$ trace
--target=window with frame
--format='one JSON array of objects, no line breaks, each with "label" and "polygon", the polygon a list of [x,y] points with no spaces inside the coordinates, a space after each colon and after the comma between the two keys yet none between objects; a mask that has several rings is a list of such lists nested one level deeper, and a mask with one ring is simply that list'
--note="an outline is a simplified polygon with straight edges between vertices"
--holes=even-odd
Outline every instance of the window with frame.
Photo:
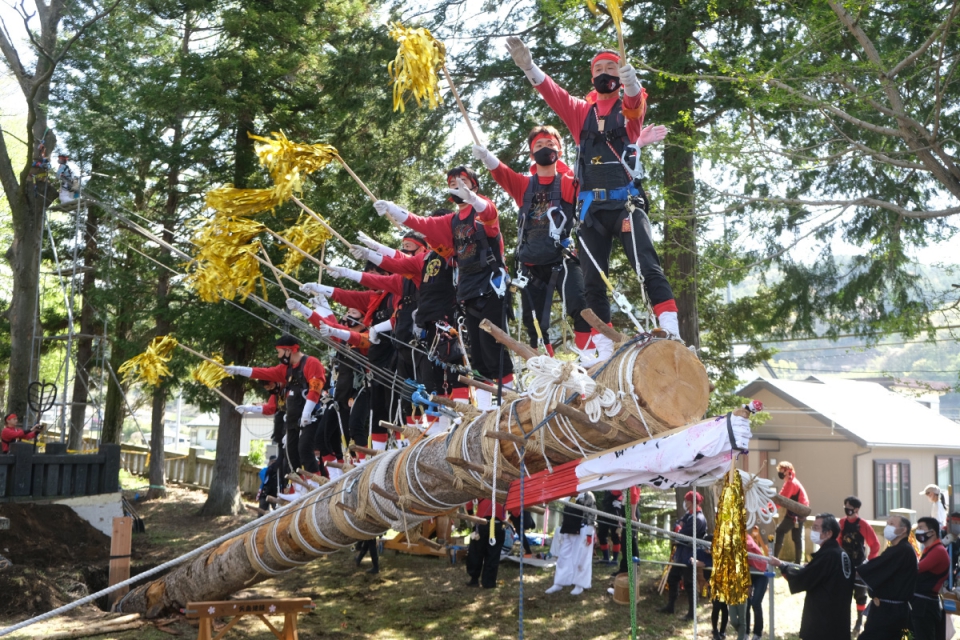
[{"label": "window with frame", "polygon": [[210,441],[216,441],[218,437],[218,429],[205,429],[205,440]]},{"label": "window with frame", "polygon": [[936,482],[938,486],[947,491],[947,495],[948,513],[952,513],[960,510],[960,457],[950,456],[935,456],[937,473]]},{"label": "window with frame", "polygon": [[875,480],[875,519],[881,519],[887,517],[892,509],[911,508],[910,465],[909,461],[893,460],[874,460]]}]

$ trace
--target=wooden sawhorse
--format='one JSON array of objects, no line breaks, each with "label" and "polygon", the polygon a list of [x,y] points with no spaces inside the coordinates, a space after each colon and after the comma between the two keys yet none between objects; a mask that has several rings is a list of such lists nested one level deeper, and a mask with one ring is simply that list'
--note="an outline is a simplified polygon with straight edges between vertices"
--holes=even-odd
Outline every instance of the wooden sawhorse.
[{"label": "wooden sawhorse", "polygon": [[[224,601],[190,602],[184,610],[185,616],[190,619],[199,619],[200,626],[197,640],[220,640],[244,615],[254,615],[260,618],[263,622],[279,640],[298,640],[297,614],[312,610],[316,607],[308,597],[288,599],[246,600]],[[233,616],[232,618],[220,632],[213,636],[213,618]],[[282,629],[278,631],[265,615],[284,615],[284,623]]]}]

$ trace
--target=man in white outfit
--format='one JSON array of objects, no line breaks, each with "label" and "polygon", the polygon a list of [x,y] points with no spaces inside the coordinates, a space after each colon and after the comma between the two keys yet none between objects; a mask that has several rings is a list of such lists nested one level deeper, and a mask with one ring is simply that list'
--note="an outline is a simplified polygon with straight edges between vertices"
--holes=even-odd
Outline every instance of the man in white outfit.
[{"label": "man in white outfit", "polygon": [[[593,547],[595,514],[585,512],[573,506],[565,505],[560,530],[554,536],[551,546],[551,554],[557,558],[556,571],[553,586],[546,590],[547,595],[560,591],[563,587],[573,585],[572,595],[578,595],[592,586]],[[584,492],[577,496],[575,504],[594,509],[596,505],[594,495],[590,492]]]}]

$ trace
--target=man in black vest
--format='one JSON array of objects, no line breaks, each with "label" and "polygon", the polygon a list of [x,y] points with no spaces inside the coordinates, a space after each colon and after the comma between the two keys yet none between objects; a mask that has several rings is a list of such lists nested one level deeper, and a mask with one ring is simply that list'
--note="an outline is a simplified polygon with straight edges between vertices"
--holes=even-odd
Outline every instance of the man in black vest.
[{"label": "man in black vest", "polygon": [[[649,204],[641,183],[642,174],[637,157],[640,147],[662,140],[666,135],[666,128],[661,126],[643,127],[647,96],[640,85],[633,67],[620,60],[616,52],[602,51],[590,62],[594,88],[585,101],[573,97],[535,66],[529,50],[519,37],[507,37],[507,50],[536,89],[567,126],[578,145],[576,176],[579,182],[580,222],[578,233],[583,265],[587,305],[605,322],[610,322],[610,307],[606,283],[601,275],[608,272],[613,239],[618,237],[633,268],[639,273],[651,306],[662,328],[674,335],[679,335],[676,304],[671,288],[664,275],[652,241],[650,224],[646,214]],[[606,361],[613,353],[613,342],[602,335],[594,335],[600,361]],[[620,99],[621,85],[626,95]]]},{"label": "man in black vest", "polygon": [[[841,520],[841,533],[840,542],[842,547],[851,559],[855,570],[866,561],[875,559],[879,555],[881,547],[878,539],[871,525],[859,517],[859,509],[862,503],[856,496],[850,496],[844,500],[844,510],[846,517]],[[867,591],[865,586],[855,584],[853,594],[856,603],[857,617],[853,632],[854,637],[859,634],[867,601]]]},{"label": "man in black vest", "polygon": [[573,319],[576,346],[581,353],[581,364],[588,367],[597,362],[595,357],[591,359],[588,350],[591,344],[591,327],[580,314],[586,307],[583,276],[579,262],[571,253],[570,234],[576,220],[577,185],[572,172],[561,160],[562,144],[559,132],[552,126],[536,126],[528,135],[528,146],[532,160],[531,175],[521,175],[500,161],[481,145],[474,145],[473,153],[486,167],[497,182],[515,201],[518,207],[518,244],[516,253],[518,273],[528,281],[520,292],[524,323],[532,346],[536,348],[542,344],[552,356],[553,348],[548,335],[551,324],[551,310],[555,291],[560,294],[565,312]]},{"label": "man in black vest", "polygon": [[861,566],[857,572],[861,579],[867,584],[872,598],[866,612],[867,619],[859,640],[900,640],[911,624],[909,602],[914,595],[918,572],[917,555],[909,539],[911,524],[909,520],[901,516],[889,516],[884,531],[884,537],[889,543],[888,548],[877,558]]}]

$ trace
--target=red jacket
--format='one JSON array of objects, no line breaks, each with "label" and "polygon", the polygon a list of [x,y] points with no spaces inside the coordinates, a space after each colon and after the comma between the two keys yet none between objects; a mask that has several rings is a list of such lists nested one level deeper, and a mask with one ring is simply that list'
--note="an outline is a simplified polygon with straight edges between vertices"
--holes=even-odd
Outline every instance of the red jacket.
[{"label": "red jacket", "polygon": [[[593,103],[582,99],[573,97],[548,76],[536,89],[568,128],[575,142],[579,145],[584,122],[591,108]],[[624,109],[641,109],[641,116],[637,119],[627,118],[626,123],[627,135],[631,141],[636,141],[639,137],[642,130],[644,114],[642,112],[646,94],[645,90],[641,89],[641,93],[637,96],[631,97],[624,95],[622,105]],[[596,100],[598,115],[602,117],[608,115],[614,104],[615,99]]]},{"label": "red jacket", "polygon": [[[493,512],[492,508],[493,502],[488,498],[482,498],[477,500],[476,507],[476,516],[482,518],[489,518]],[[506,514],[505,505],[498,503],[496,505],[495,518],[499,520],[506,520]],[[473,503],[468,503],[468,507],[472,507]]]},{"label": "red jacket", "polygon": [[19,440],[28,440],[35,439],[39,433],[31,430],[27,431],[20,428],[12,428],[4,426],[0,434],[0,448],[2,448],[2,453],[8,453],[10,444]]},{"label": "red jacket", "polygon": [[918,585],[919,590],[933,585],[929,593],[938,593],[947,579],[950,568],[950,561],[948,553],[940,540],[935,540],[931,546],[923,549],[918,566],[918,574],[931,574],[927,576],[917,576],[924,579],[922,586]]},{"label": "red jacket", "polygon": [[806,506],[809,506],[810,502],[805,490],[801,483],[796,480],[795,476],[791,475],[786,478],[782,487],[779,493],[783,496],[794,500]]},{"label": "red jacket", "polygon": [[[872,526],[865,520],[858,517],[859,531],[869,549],[868,560],[874,560],[880,553],[881,549],[881,545]],[[840,520],[841,530],[842,530],[846,518]]]},{"label": "red jacket", "polygon": [[277,399],[276,394],[272,393],[268,401],[261,405],[262,415],[267,416],[276,414],[277,408]]},{"label": "red jacket", "polygon": [[[491,174],[494,179],[515,201],[518,207],[522,206],[525,194],[530,183],[533,179],[538,178],[541,185],[547,185],[553,183],[554,177],[541,177],[537,176],[535,166],[531,171],[532,175],[523,175],[516,172],[502,162],[497,168],[492,170]],[[577,198],[577,188],[572,171],[563,162],[558,162],[558,171],[561,176],[561,196],[564,201],[575,203]]]},{"label": "red jacket", "polygon": [[395,257],[383,257],[380,268],[391,273],[411,279],[419,289],[422,279],[423,267],[429,252],[423,252],[413,255],[406,255],[399,252]]},{"label": "red jacket", "polygon": [[[303,374],[309,386],[307,398],[315,402],[319,402],[321,392],[325,384],[325,370],[321,362],[316,357],[304,355]],[[282,363],[275,366],[266,368],[260,367],[253,367],[251,378],[259,380],[268,380],[283,385],[287,384],[288,365]]]},{"label": "red jacket", "polygon": [[[471,206],[457,212],[437,217],[423,217],[411,214],[404,223],[408,227],[424,235],[429,245],[435,249],[437,253],[449,257],[454,251],[453,227],[452,220],[456,214],[462,220],[467,218],[472,210]],[[483,226],[487,236],[491,238],[495,237],[500,233],[498,214],[496,207],[487,197],[477,195],[488,203],[484,211],[476,214],[476,221]],[[501,235],[500,240],[501,256],[503,253],[503,240]]]}]

